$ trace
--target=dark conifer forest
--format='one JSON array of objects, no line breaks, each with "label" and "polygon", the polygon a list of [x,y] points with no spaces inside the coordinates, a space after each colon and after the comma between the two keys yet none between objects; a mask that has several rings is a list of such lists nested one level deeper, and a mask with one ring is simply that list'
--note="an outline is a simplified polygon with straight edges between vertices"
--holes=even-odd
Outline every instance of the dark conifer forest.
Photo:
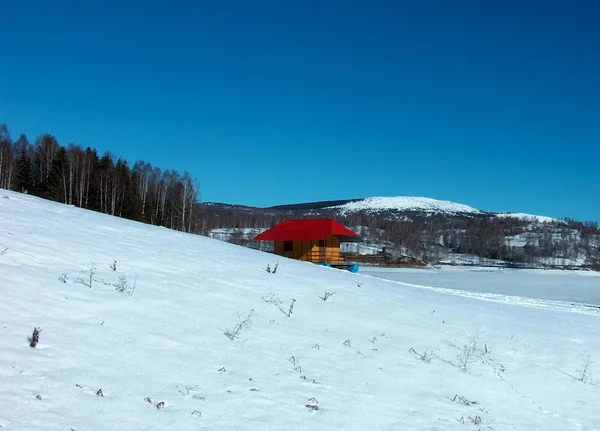
[{"label": "dark conifer forest", "polygon": [[42,134],[32,144],[24,134],[13,140],[6,125],[0,123],[0,188],[26,193],[55,201],[112,215],[187,232],[197,232],[198,215],[199,183],[187,172],[182,173],[154,166],[141,160],[137,161],[131,166],[129,162],[109,152],[99,155],[96,149],[73,144],[62,146],[52,134]]}]

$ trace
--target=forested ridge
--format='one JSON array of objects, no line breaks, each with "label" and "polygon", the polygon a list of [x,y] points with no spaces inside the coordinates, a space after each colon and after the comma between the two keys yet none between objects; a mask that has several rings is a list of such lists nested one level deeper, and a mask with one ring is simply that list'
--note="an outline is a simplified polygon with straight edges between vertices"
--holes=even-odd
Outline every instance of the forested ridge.
[{"label": "forested ridge", "polygon": [[6,125],[0,123],[0,188],[26,193],[67,204],[133,220],[149,223],[187,232],[198,232],[200,220],[196,204],[199,199],[199,184],[187,171],[182,174],[174,170],[162,169],[140,160],[130,166],[129,162],[107,151],[100,157],[96,149],[75,144],[61,145],[52,134],[38,136],[32,144],[24,134],[13,140]]},{"label": "forested ridge", "polygon": [[388,219],[364,213],[341,216],[333,212],[307,213],[291,212],[287,214],[265,214],[246,212],[210,216],[211,209],[203,208],[206,212],[205,233],[238,244],[256,248],[266,246],[251,240],[257,233],[287,218],[298,218],[324,216],[331,217],[352,229],[363,238],[364,242],[358,245],[357,252],[366,247],[378,248],[379,262],[390,264],[412,262],[435,264],[442,262],[466,263],[461,257],[469,258],[475,264],[486,264],[533,268],[537,267],[560,268],[587,268],[600,270],[600,233],[596,222],[580,222],[570,219],[558,220],[544,223],[513,217],[497,217],[493,216],[452,218],[442,217],[415,217],[411,220],[401,219]]},{"label": "forested ridge", "polygon": [[580,222],[570,218],[541,222],[533,218],[509,217],[498,217],[491,213],[474,217],[430,216],[424,213],[400,211],[374,215],[364,211],[343,215],[332,209],[323,208],[316,210],[310,209],[313,205],[303,205],[301,209],[276,210],[272,208],[263,209],[217,204],[201,204],[205,218],[203,233],[241,245],[258,248],[268,246],[252,240],[257,233],[288,218],[331,217],[352,229],[363,238],[364,242],[357,249],[369,247],[379,248],[379,261],[391,264],[406,262],[418,262],[429,264],[444,262],[468,262],[460,257],[469,258],[473,263],[525,267],[585,268],[600,270],[600,232],[596,221]]}]

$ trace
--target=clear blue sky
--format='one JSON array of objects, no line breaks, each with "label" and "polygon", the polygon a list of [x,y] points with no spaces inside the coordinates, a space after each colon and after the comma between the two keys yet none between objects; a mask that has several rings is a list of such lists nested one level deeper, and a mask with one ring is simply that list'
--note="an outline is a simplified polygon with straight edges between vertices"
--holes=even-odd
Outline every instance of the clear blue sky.
[{"label": "clear blue sky", "polygon": [[23,132],[32,140],[44,132],[53,133],[64,146],[71,142],[110,151],[132,162],[140,158],[164,169],[187,170],[201,182],[203,200],[262,206],[320,200],[375,196],[415,195],[455,201],[490,211],[513,211],[600,221],[600,2],[593,0],[567,1],[316,1],[152,1],[31,1],[3,0],[0,33],[0,123],[6,123],[14,139]]}]

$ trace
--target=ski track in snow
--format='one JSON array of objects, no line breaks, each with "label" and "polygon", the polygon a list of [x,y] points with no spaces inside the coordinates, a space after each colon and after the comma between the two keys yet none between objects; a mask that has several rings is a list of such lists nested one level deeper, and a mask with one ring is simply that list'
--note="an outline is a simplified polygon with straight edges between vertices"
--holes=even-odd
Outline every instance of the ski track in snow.
[{"label": "ski track in snow", "polygon": [[454,289],[416,284],[387,279],[370,275],[364,275],[362,276],[386,281],[392,283],[408,287],[419,289],[429,290],[444,294],[485,301],[509,304],[514,305],[535,308],[579,313],[590,315],[600,315],[600,306],[589,304],[539,299],[491,293],[471,292]]}]

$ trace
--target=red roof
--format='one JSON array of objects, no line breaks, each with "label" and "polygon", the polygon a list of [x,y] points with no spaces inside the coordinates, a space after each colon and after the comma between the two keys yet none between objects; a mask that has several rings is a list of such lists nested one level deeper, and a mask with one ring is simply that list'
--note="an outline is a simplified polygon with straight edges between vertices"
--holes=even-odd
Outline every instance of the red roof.
[{"label": "red roof", "polygon": [[355,241],[360,240],[356,234],[339,223],[332,219],[297,219],[293,220],[287,220],[278,224],[255,237],[255,240],[278,241],[295,241],[323,240],[331,235],[335,235],[351,241]]}]

